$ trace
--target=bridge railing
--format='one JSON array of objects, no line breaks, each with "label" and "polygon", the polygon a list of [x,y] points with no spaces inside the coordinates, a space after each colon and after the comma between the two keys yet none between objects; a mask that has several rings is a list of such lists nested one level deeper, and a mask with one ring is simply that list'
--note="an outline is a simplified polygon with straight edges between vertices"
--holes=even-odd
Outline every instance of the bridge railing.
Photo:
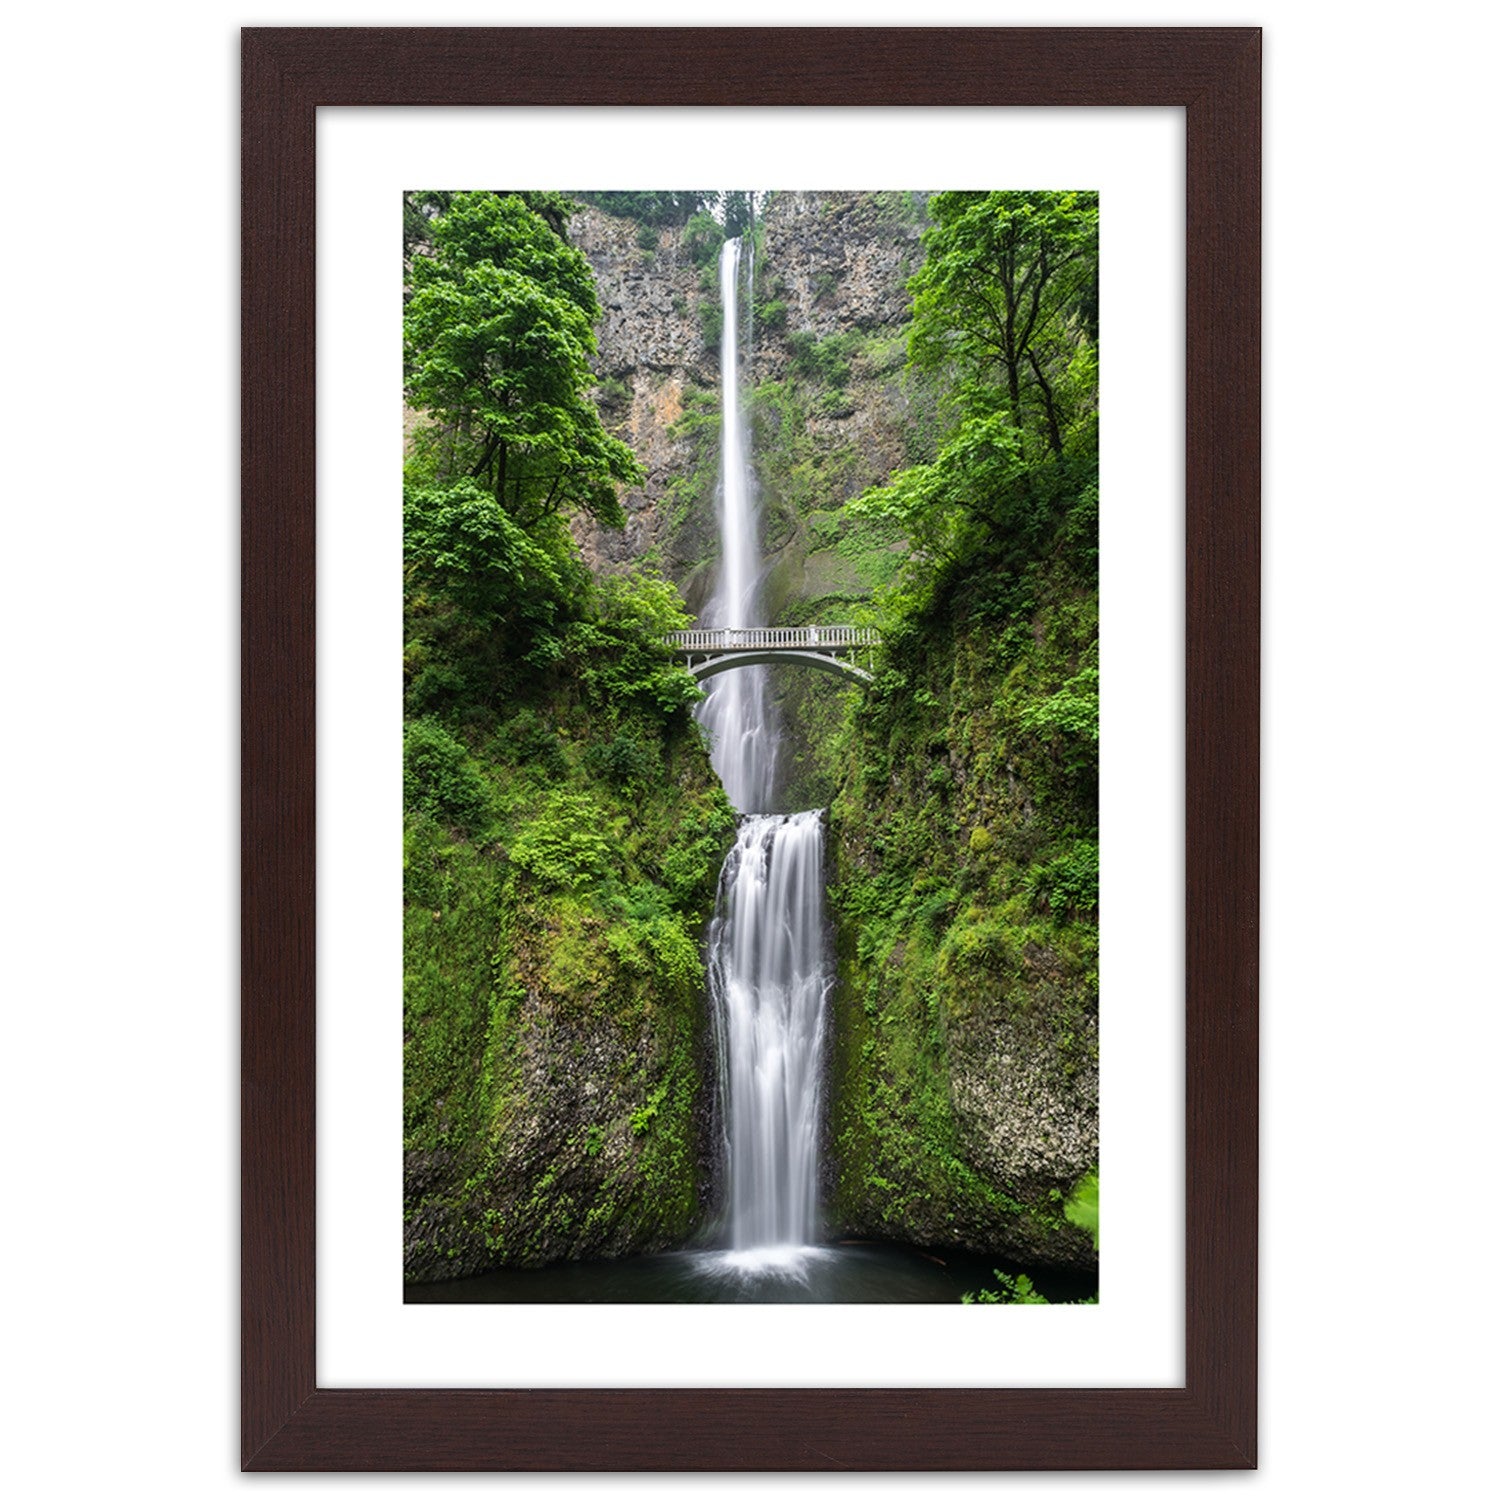
[{"label": "bridge railing", "polygon": [[808,627],[751,627],[686,630],[666,633],[666,642],[678,652],[712,652],[777,649],[800,650],[835,650],[878,645],[879,632],[871,627],[832,626]]}]

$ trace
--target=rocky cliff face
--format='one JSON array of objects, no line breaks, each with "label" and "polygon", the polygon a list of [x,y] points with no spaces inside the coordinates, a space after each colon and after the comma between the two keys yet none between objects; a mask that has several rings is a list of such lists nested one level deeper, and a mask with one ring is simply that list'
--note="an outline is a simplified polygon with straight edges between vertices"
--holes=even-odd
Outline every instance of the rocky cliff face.
[{"label": "rocky cliff face", "polygon": [[[763,216],[762,269],[772,298],[785,302],[787,331],[809,330],[821,338],[850,330],[887,330],[904,324],[907,312],[905,281],[911,272],[922,221],[920,201],[895,194],[843,194],[788,192],[771,197]],[[778,378],[786,372],[787,349],[784,337],[765,341],[757,348],[757,373],[763,378]]]},{"label": "rocky cliff face", "polygon": [[[836,514],[842,502],[908,460],[914,419],[897,377],[904,359],[905,281],[912,267],[920,228],[920,206],[897,195],[773,194],[758,225],[746,393],[756,425],[754,458],[765,510],[769,608],[775,624],[813,618],[824,602],[866,596],[880,573],[838,552]],[[628,519],[624,532],[607,532],[581,520],[576,533],[591,566],[609,572],[654,553],[696,610],[710,593],[718,542],[713,509],[718,445],[718,286],[712,259],[695,258],[679,227],[643,232],[636,223],[585,205],[571,220],[570,239],[590,258],[605,311],[599,328],[598,399],[610,428],[630,444],[649,472],[645,484],[621,494]]]},{"label": "rocky cliff face", "polygon": [[[647,470],[646,483],[621,495],[628,519],[624,531],[607,531],[582,518],[574,530],[586,557],[598,572],[613,571],[654,551],[665,554],[674,577],[693,571],[688,548],[704,539],[696,533],[667,553],[673,539],[668,498],[694,464],[694,444],[682,424],[686,402],[717,387],[717,348],[704,334],[705,309],[717,306],[717,289],[703,287],[700,269],[685,247],[681,227],[660,228],[654,250],[642,248],[637,223],[584,205],[570,223],[570,241],[588,256],[596,276],[603,315],[599,328],[598,400],[608,426],[631,446]],[[705,519],[712,534],[712,510]]]},{"label": "rocky cliff face", "polygon": [[773,562],[766,586],[773,624],[843,619],[849,602],[865,596],[892,571],[889,538],[859,538],[875,544],[858,551],[840,545],[856,535],[839,514],[842,503],[910,461],[919,444],[921,413],[912,409],[902,377],[908,304],[905,285],[919,255],[920,209],[897,195],[785,193],[772,198],[765,215],[757,288],[759,323],[753,347],[755,455]]}]

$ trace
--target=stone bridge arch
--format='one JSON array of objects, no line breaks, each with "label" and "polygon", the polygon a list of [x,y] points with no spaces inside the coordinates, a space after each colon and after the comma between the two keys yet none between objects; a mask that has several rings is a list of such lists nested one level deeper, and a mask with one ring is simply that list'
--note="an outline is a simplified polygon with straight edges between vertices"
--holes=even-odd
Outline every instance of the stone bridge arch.
[{"label": "stone bridge arch", "polygon": [[870,672],[853,660],[856,654],[869,653],[879,644],[878,632],[869,627],[815,626],[811,627],[748,627],[692,630],[669,633],[667,640],[675,655],[700,682],[739,667],[783,663],[805,666],[867,685],[872,679]]}]

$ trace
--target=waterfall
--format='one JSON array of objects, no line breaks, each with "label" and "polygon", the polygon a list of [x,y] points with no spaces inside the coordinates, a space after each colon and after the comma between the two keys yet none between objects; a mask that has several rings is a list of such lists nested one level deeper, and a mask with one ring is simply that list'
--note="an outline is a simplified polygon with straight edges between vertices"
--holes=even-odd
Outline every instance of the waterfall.
[{"label": "waterfall", "polygon": [[[702,615],[702,625],[717,628],[759,625],[759,514],[740,395],[739,365],[741,241],[736,238],[724,243],[718,265],[723,314],[720,348],[722,429],[717,511],[722,550],[716,587]],[[712,679],[698,717],[709,733],[713,763],[734,806],[742,812],[765,812],[770,806],[774,787],[776,730],[770,715],[765,667],[738,668]]]},{"label": "waterfall", "polygon": [[[731,1247],[738,1252],[807,1246],[815,1235],[822,1054],[830,970],[825,951],[822,811],[769,814],[774,793],[776,737],[764,666],[733,669],[712,679],[698,716],[709,733],[713,763],[742,819],[736,843],[723,866],[709,939],[709,970],[723,1104]],[[740,240],[730,239],[720,256],[722,437],[718,508],[721,543],[720,573],[702,623],[721,628],[760,624],[759,514],[740,393]],[[748,295],[744,332],[749,337]]]},{"label": "waterfall", "polygon": [[813,811],[745,819],[721,874],[716,915],[710,929],[710,992],[721,1042],[721,1080],[725,1095],[731,1241],[734,1249],[808,1244],[815,1232],[822,1039],[828,972],[824,949],[822,813]]}]

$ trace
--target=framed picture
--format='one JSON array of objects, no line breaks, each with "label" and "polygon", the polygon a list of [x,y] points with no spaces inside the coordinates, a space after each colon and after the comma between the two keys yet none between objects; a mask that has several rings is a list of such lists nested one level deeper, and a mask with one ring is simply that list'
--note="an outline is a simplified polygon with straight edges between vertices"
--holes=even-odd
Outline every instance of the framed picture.
[{"label": "framed picture", "polygon": [[[244,388],[243,1462],[248,1469],[820,1469],[1245,1467],[1255,1463],[1256,958],[1258,893],[1259,34],[1253,30],[249,30],[244,35]],[[476,486],[485,509],[522,518],[533,546],[558,496],[558,478],[525,456],[504,460],[507,415],[477,416],[442,320],[470,293],[483,296],[495,256],[469,277],[474,236],[535,238],[537,275],[568,277],[549,218],[561,196],[579,216],[571,235],[620,280],[598,306],[580,296],[608,350],[611,317],[632,317],[628,281],[660,305],[666,338],[691,324],[705,371],[701,390],[657,380],[637,361],[627,380],[598,364],[576,380],[575,472],[608,476],[572,496],[574,541],[589,544],[589,511],[615,522],[616,492],[631,495],[637,554],[661,542],[671,508],[660,487],[648,496],[627,442],[643,432],[692,436],[682,404],[714,407],[715,454],[673,471],[687,488],[718,492],[717,562],[691,603],[705,634],[690,633],[669,585],[577,613],[577,629],[563,641],[550,626],[524,643],[541,657],[572,651],[613,662],[648,616],[661,670],[631,658],[657,693],[710,688],[701,720],[721,779],[734,793],[740,833],[718,828],[726,849],[739,840],[715,896],[682,861],[642,855],[638,882],[611,889],[615,957],[645,973],[718,902],[715,994],[742,981],[733,924],[753,920],[747,872],[815,858],[816,823],[756,789],[775,780],[752,756],[725,761],[723,747],[755,745],[768,712],[747,685],[795,660],[830,684],[863,681],[879,661],[870,625],[812,610],[794,623],[724,597],[737,567],[734,515],[745,533],[742,555],[770,524],[754,513],[754,484],[737,488],[728,412],[753,408],[757,429],[793,414],[798,431],[848,432],[864,372],[899,366],[907,350],[876,265],[882,246],[943,246],[956,267],[974,231],[1042,234],[1044,282],[1057,266],[1072,266],[1052,316],[1068,335],[992,363],[987,380],[1012,370],[1010,401],[961,408],[964,331],[932,302],[916,304],[940,344],[945,412],[920,458],[920,476],[968,475],[1007,497],[1012,539],[1040,516],[1075,543],[1083,536],[1079,495],[1108,497],[1090,513],[1129,511],[1126,476],[1175,494],[1173,433],[1185,462],[1183,514],[1151,533],[1137,581],[1186,631],[1168,677],[1186,717],[1182,760],[1142,745],[1163,798],[1181,806],[1185,867],[1175,881],[1133,880],[1141,923],[1186,898],[1177,954],[1138,952],[1108,936],[1104,1011],[1134,967],[1137,986],[1156,989],[1186,1046],[1142,1026],[1182,1101],[1177,1140],[1161,1155],[1182,1196],[1154,1231],[1173,1245],[1170,1305],[1113,1293],[1106,1268],[1094,1307],[958,1310],[932,1368],[897,1357],[879,1364],[905,1309],[861,1308],[859,1324],[807,1321],[838,1309],[766,1305],[803,1299],[753,1296],[761,1340],[746,1339],[742,1359],[642,1361],[659,1327],[693,1338],[680,1307],[619,1309],[618,1323],[581,1308],[489,1306],[486,1339],[510,1344],[510,1356],[477,1364],[426,1362],[419,1346],[476,1310],[412,1305],[453,1271],[555,1259],[560,1224],[602,1255],[681,1240],[681,1228],[603,1212],[595,1199],[573,1221],[492,1191],[451,1213],[452,1184],[476,1170],[429,1147],[460,1104],[407,1058],[406,1304],[388,1271],[393,1257],[364,1250],[371,1238],[399,1249],[401,1192],[382,1146],[368,1172],[349,1169],[348,1140],[372,1118],[347,1107],[346,1076],[360,1029],[379,1031],[376,1131],[395,1109],[389,1036],[345,1002],[399,980],[401,940],[380,916],[392,886],[381,876],[376,899],[350,902],[358,760],[390,764],[372,799],[395,792],[400,757],[362,752],[359,695],[391,695],[383,645],[361,658],[342,653],[372,621],[395,619],[379,598],[368,612],[348,580],[400,572],[400,525],[346,523],[361,495],[392,492],[401,282],[407,282],[408,805],[414,807],[419,858],[435,868],[452,856],[445,829],[473,822],[472,843],[504,843],[497,864],[546,895],[526,908],[531,921],[557,924],[571,893],[609,863],[609,839],[645,848],[650,820],[615,817],[614,800],[648,801],[655,781],[696,788],[693,737],[662,743],[614,712],[594,744],[578,727],[453,703],[451,643],[497,630],[489,604],[444,582]],[[810,1204],[831,1179],[846,1237],[915,1224],[906,1238],[928,1249],[946,1243],[908,1204],[903,1217],[844,1204],[841,1174],[782,1139],[795,1108],[778,1102],[776,1159],[759,1158],[769,1127],[736,1094],[735,1057],[720,1037],[720,1118],[698,1128],[727,1139],[728,1185],[715,1206],[734,1272],[781,1275],[790,1245],[804,1288],[809,1257],[826,1301],[903,1300],[868,1292],[894,1275],[932,1291],[936,1272],[880,1260],[889,1247],[813,1247]],[[1030,1224],[1035,1261],[1015,1256],[999,1281],[998,1301],[1092,1301],[1093,1285],[1030,1272],[1048,1265],[1086,1265],[1100,1244],[1098,1198],[1124,1204],[1129,1109],[1057,1149],[1005,1210]],[[676,1096],[655,1052],[629,1089],[591,1114],[548,1105],[555,1146],[565,1139],[578,1180],[610,1163],[661,1175]],[[342,124],[358,118],[392,134],[373,154],[402,154],[390,143],[470,105],[478,149],[441,179],[414,165],[402,192],[365,197],[382,205],[377,220],[345,215],[338,184],[355,175]],[[1148,116],[1185,131],[1186,220],[1181,234],[1179,179],[1094,178],[1056,144],[1084,117],[1109,109],[1121,135]],[[980,516],[977,532],[948,508],[924,509],[918,479],[898,482],[891,468],[844,477],[868,515],[909,529],[886,542],[877,569],[894,555],[936,556],[994,534],[997,518]],[[1033,867],[1018,866],[996,888],[1015,888],[1049,933],[1097,903],[1098,835],[1032,841]],[[1009,1342],[1063,1344],[1049,1330],[1117,1327],[1116,1342],[1150,1344],[1172,1356],[1145,1374],[1071,1355],[1007,1365],[977,1317],[1004,1311]],[[913,896],[950,933],[948,959],[1007,961],[982,901],[934,883]],[[1112,287],[1133,286],[1178,351],[1186,343],[1179,386],[1122,350],[1139,348],[1150,334],[1109,312]],[[537,784],[497,804],[446,724],[504,742]],[[1176,337],[1171,278],[1154,279],[1150,252],[1126,277],[1121,242],[1147,243],[1144,221],[1185,243],[1186,338]],[[795,152],[862,138],[883,172],[857,181],[873,193],[806,192],[851,183],[795,167]],[[839,290],[837,271],[794,260],[809,223],[881,221],[864,236],[840,229],[853,291]],[[500,997],[536,992],[523,963],[583,962],[574,952],[485,948]],[[650,158],[663,129],[675,129],[685,175],[635,166],[589,173],[602,123],[620,156]],[[383,1363],[331,1357],[351,1325],[421,1327],[416,1341],[391,1340]],[[1101,409],[1106,432],[1155,427],[1168,447],[1137,453],[1107,439],[1106,480],[1089,484]],[[1048,679],[1048,713],[1087,679],[1096,706],[1098,635],[1056,683]],[[365,489],[319,467],[328,453],[381,452]],[[883,1118],[845,1089],[842,1141],[878,1137]],[[451,913],[422,886],[422,927],[406,957]],[[984,821],[965,816],[964,847],[978,859],[991,847]],[[844,536],[838,515],[807,503],[798,523]],[[857,339],[835,311],[858,293],[869,303]],[[928,769],[932,806],[957,806],[941,768]],[[364,949],[371,990],[350,982],[343,956]],[[721,163],[736,190],[689,190]],[[537,1305],[569,1300],[535,1280],[519,1298]],[[570,156],[554,139],[583,124],[583,153]],[[385,537],[377,566],[365,567],[364,530]],[[1128,633],[1104,683],[1127,681]],[[894,1193],[873,1146],[864,1177]],[[761,379],[750,394],[725,386],[730,370]],[[646,1303],[637,1280],[602,1300]],[[818,766],[798,766],[797,792],[818,787]],[[797,1139],[814,1143],[829,1124],[809,1116]],[[804,698],[777,701],[791,718],[816,713]],[[368,352],[349,322],[380,325]],[[1024,139],[983,135],[1026,119]],[[968,1203],[958,1191],[939,1205],[952,1216]],[[557,324],[581,349],[595,336]],[[999,157],[1029,162],[1001,179]],[[1049,741],[1065,782],[1064,739]],[[829,958],[808,959],[808,975],[826,975]],[[718,1028],[733,1032],[732,1010],[720,1006]],[[365,865],[381,864],[384,845],[370,845]],[[407,218],[403,273],[396,227]]]}]

